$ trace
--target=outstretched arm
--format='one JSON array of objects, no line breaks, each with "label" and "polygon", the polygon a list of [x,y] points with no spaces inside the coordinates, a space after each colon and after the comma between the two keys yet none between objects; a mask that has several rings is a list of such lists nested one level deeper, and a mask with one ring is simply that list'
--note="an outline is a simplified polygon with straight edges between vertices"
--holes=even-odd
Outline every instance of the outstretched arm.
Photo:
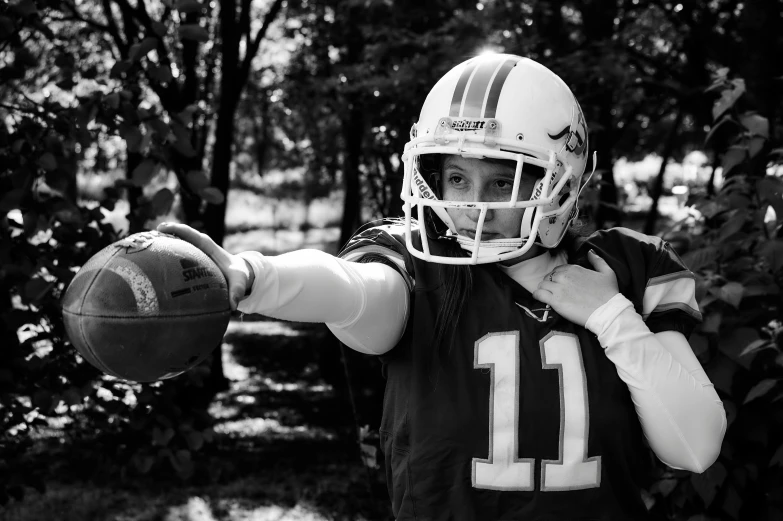
[{"label": "outstretched arm", "polygon": [[409,303],[408,287],[401,275],[391,267],[380,263],[356,263],[337,258],[319,250],[299,250],[273,257],[266,257],[257,252],[245,252],[238,254],[248,262],[256,276],[249,296],[239,303],[238,310],[287,320],[313,322],[324,322],[341,341],[355,350],[369,354],[383,354],[396,345],[402,335],[407,319]]},{"label": "outstretched arm", "polygon": [[318,250],[299,250],[270,258],[257,252],[230,253],[218,245],[209,237],[186,225],[165,223],[158,227],[159,231],[175,235],[199,248],[213,259],[227,279],[232,309],[248,313],[257,313],[284,320],[325,323],[340,340],[353,349],[367,354],[382,354],[394,347],[402,335],[407,321],[409,301],[409,289],[402,275],[387,265],[380,263],[356,263],[343,260]]}]

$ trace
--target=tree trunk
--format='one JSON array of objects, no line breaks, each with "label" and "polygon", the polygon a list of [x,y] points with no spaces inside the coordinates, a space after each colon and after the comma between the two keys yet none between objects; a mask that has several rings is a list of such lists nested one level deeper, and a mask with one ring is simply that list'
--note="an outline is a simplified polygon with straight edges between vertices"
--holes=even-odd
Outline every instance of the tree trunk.
[{"label": "tree trunk", "polygon": [[364,120],[362,111],[358,103],[354,102],[349,110],[348,118],[342,122],[342,130],[345,148],[345,157],[343,165],[344,188],[345,192],[344,209],[341,224],[340,243],[341,248],[349,239],[358,226],[361,212],[360,195],[360,168],[362,155],[361,148],[364,129]]},{"label": "tree trunk", "polygon": [[668,161],[672,155],[676,143],[676,139],[684,114],[683,108],[678,108],[676,116],[667,138],[662,155],[662,163],[651,190],[652,205],[646,219],[643,233],[650,235],[654,234],[657,221],[659,215],[658,208],[658,202],[663,190],[664,178],[665,171]]},{"label": "tree trunk", "polygon": [[747,94],[754,108],[769,121],[769,137],[763,150],[751,160],[751,175],[755,177],[765,177],[767,168],[766,152],[775,139],[776,118],[780,97],[778,81],[783,73],[780,57],[780,36],[782,28],[779,2],[767,1],[745,3],[737,26],[742,37],[743,59],[740,65],[739,75],[747,81]]},{"label": "tree trunk", "polygon": [[[614,149],[617,136],[615,129],[616,122],[612,112],[615,102],[615,93],[611,83],[613,79],[609,78],[604,82],[598,81],[591,87],[597,94],[594,104],[597,112],[593,115],[597,120],[597,129],[590,133],[589,153],[596,151],[607,175],[602,176],[599,194],[599,204],[594,216],[596,228],[602,229],[608,226],[618,226],[622,224],[622,214],[618,206],[618,194],[612,170],[614,162]],[[601,56],[603,48],[613,46],[612,40],[615,32],[614,20],[618,15],[618,2],[611,0],[585,1],[581,5],[585,37],[589,45],[597,50],[596,56]],[[590,160],[587,167],[593,168]]]}]

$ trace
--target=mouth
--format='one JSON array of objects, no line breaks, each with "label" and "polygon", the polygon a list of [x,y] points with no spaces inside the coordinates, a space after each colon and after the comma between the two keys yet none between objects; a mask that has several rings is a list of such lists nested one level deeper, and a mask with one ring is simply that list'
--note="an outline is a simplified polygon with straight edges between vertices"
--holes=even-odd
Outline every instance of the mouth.
[{"label": "mouth", "polygon": [[[499,234],[495,233],[487,232],[482,232],[480,241],[484,241],[499,238]],[[475,230],[460,229],[460,234],[468,237],[472,239],[476,238]]]}]

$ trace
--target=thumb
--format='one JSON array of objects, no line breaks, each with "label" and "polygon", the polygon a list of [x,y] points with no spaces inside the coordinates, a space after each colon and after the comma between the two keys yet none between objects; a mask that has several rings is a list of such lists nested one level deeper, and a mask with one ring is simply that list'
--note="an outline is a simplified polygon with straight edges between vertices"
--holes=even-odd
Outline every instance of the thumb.
[{"label": "thumb", "polygon": [[588,258],[593,267],[600,273],[610,273],[614,274],[614,272],[607,262],[602,258],[592,249],[588,253]]},{"label": "thumb", "polygon": [[245,290],[241,285],[235,284],[229,288],[229,292],[230,306],[231,310],[236,310],[240,301],[246,296],[244,294]]}]

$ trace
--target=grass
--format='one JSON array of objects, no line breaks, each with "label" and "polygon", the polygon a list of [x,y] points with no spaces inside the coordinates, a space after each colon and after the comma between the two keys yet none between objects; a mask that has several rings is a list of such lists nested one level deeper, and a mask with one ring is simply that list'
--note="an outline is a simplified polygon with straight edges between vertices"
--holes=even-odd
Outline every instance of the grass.
[{"label": "grass", "polygon": [[224,338],[223,361],[230,388],[216,397],[209,410],[215,421],[215,444],[219,460],[226,463],[226,470],[214,482],[196,484],[156,475],[108,479],[99,471],[89,469],[78,448],[60,445],[57,438],[49,437],[41,442],[50,444],[38,464],[47,470],[47,491],[43,494],[29,490],[23,501],[10,503],[0,514],[2,521],[343,521],[387,521],[390,517],[390,506],[381,474],[375,472],[370,480],[359,459],[349,406],[322,377],[316,359],[328,332],[322,325],[291,323],[249,317],[231,322]]}]

